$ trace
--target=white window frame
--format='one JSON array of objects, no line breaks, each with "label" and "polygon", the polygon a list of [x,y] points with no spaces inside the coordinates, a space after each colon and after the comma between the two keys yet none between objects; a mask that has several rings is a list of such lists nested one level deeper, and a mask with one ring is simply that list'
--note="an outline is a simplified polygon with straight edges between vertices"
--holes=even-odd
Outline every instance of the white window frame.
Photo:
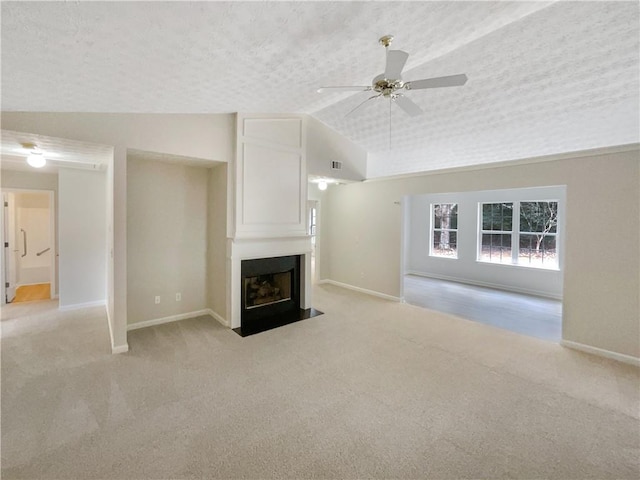
[{"label": "white window frame", "polygon": [[[552,267],[541,267],[529,264],[519,263],[520,239],[521,234],[528,235],[540,233],[541,232],[520,232],[520,206],[522,203],[543,202],[556,202],[558,205],[558,218],[561,214],[560,207],[561,203],[559,199],[537,199],[535,200],[512,200],[488,201],[478,202],[477,243],[477,261],[484,264],[502,265],[540,269],[541,270],[560,270],[561,261],[560,240],[559,242],[560,228],[560,220],[556,225],[556,232],[544,234],[547,236],[553,236],[556,240],[556,266]],[[484,260],[482,258],[482,240],[483,234],[496,234],[511,235],[511,263],[495,262]],[[513,204],[512,222],[512,231],[492,230],[485,230],[482,228],[483,222],[483,206],[498,203],[509,203]]]},{"label": "white window frame", "polygon": [[[430,203],[429,239],[429,256],[435,258],[458,260],[458,250],[459,240],[458,236],[459,228],[451,229],[453,228],[445,229],[438,229],[438,232],[445,230],[456,233],[456,244],[455,255],[449,256],[436,254],[433,247],[436,229],[435,226],[435,206],[438,205],[447,204],[454,205],[459,208],[459,202],[441,201],[443,202],[434,202]],[[455,214],[459,215],[459,211]]]}]

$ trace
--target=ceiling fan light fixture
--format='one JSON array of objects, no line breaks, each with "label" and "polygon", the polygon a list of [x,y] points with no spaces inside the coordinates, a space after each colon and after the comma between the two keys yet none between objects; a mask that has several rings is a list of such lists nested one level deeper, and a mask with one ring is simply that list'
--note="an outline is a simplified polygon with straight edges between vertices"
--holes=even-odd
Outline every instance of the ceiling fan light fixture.
[{"label": "ceiling fan light fixture", "polygon": [[32,167],[37,168],[41,168],[45,166],[46,164],[46,160],[42,153],[32,152],[27,158],[27,163]]}]

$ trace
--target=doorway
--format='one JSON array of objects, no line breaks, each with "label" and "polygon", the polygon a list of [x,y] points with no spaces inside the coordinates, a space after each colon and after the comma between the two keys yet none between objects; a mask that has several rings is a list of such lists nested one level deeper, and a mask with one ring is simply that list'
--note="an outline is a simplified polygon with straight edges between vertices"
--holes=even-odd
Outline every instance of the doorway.
[{"label": "doorway", "polygon": [[311,260],[311,277],[313,283],[317,283],[319,275],[318,273],[319,267],[319,243],[317,239],[319,226],[319,218],[320,202],[317,200],[310,200],[307,202],[308,214],[307,216],[308,220],[308,234],[311,238],[311,245],[312,249]]},{"label": "doorway", "polygon": [[[522,189],[420,194],[404,196],[403,203],[400,290],[404,302],[518,333],[555,342],[562,341],[562,262],[557,252],[561,251],[564,214],[564,187],[552,186]],[[553,255],[559,268],[544,268],[534,262],[537,250],[534,241],[531,247],[531,240],[536,237],[553,237]],[[499,245],[490,244],[498,253],[507,252],[504,256],[484,257],[486,237],[493,241],[498,238]],[[494,216],[493,204],[501,207]],[[542,206],[538,213],[532,207]]]},{"label": "doorway", "polygon": [[16,303],[55,298],[56,286],[55,218],[54,192],[46,190],[3,189],[2,194],[3,201],[2,230],[4,250],[2,271],[4,279],[3,303]]}]

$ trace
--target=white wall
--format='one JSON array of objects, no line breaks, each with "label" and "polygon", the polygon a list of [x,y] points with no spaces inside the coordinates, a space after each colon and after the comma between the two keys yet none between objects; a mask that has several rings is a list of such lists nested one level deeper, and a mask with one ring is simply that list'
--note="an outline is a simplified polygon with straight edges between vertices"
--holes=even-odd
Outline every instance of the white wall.
[{"label": "white wall", "polygon": [[[206,279],[207,273],[207,232],[208,170],[204,168],[133,158],[129,158],[127,165],[127,253],[127,316],[129,325],[207,309]],[[161,297],[161,304],[154,304],[155,295]],[[176,301],[176,292],[181,294],[181,301]]]},{"label": "white wall", "polygon": [[306,167],[306,117],[299,115],[261,115],[239,114],[237,118],[237,137],[236,158],[230,187],[235,187],[234,202],[229,209],[233,216],[233,232],[231,236],[235,238],[259,238],[306,235],[307,172]]},{"label": "white wall", "polygon": [[[3,168],[0,171],[0,184],[3,189],[47,190],[52,191],[54,196],[53,207],[55,215],[55,232],[59,232],[57,202],[58,204],[58,174],[26,171],[19,171],[7,170]],[[56,256],[55,281],[55,287],[52,295],[58,295],[59,291],[58,261]],[[58,235],[56,234],[54,241],[55,248],[51,253],[53,256],[59,252]],[[1,284],[4,284],[4,269],[1,269],[0,276]]]},{"label": "white wall", "polygon": [[[307,170],[309,175],[356,181],[364,180],[366,176],[367,152],[362,148],[313,117],[308,117],[307,126]],[[331,161],[342,161],[342,170],[331,169]]]},{"label": "white wall", "polygon": [[311,258],[311,242],[307,232],[307,201],[306,122],[309,117],[293,114],[238,114],[236,156],[228,176],[229,203],[228,207],[229,227],[227,246],[227,323],[233,328],[240,327],[241,321],[241,261],[247,259],[302,254],[300,308],[310,308],[312,295],[310,270]]},{"label": "white wall", "polygon": [[90,304],[104,303],[106,299],[106,263],[107,259],[106,204],[105,192],[106,176],[104,172],[99,172],[65,169],[61,169],[58,174],[59,192],[59,269],[60,287],[59,304],[61,308]]},{"label": "white wall", "polygon": [[50,250],[38,255],[36,254],[50,248],[51,243],[49,197],[49,193],[16,193],[15,200],[17,228],[25,231],[27,246],[26,256],[18,256],[18,285],[48,283],[51,279],[51,258],[54,253]]},{"label": "white wall", "polygon": [[[323,203],[323,261],[325,278],[398,297],[400,293],[400,280],[402,253],[402,209],[399,203],[405,195],[534,187],[549,185],[567,185],[563,299],[563,339],[569,341],[640,358],[640,253],[638,247],[640,240],[640,150],[632,149],[565,155],[539,162],[456,170],[401,178],[381,180],[330,187]],[[617,229],[613,245],[606,228],[593,228],[603,221]]]},{"label": "white wall", "polygon": [[308,182],[308,200],[315,200],[319,201],[323,198],[324,191],[322,191],[318,188],[318,184],[315,182]]},{"label": "white wall", "polygon": [[[556,298],[562,298],[562,271],[481,262],[477,262],[478,222],[478,203],[544,200],[559,200],[558,250],[562,259],[562,241],[564,237],[564,203],[565,191],[564,187],[543,187],[513,190],[509,189],[475,192],[463,192],[440,194],[413,195],[409,198],[408,217],[408,237],[405,272],[504,289]],[[430,236],[430,217],[431,205],[437,203],[458,203],[458,245],[457,258],[429,256]]]}]

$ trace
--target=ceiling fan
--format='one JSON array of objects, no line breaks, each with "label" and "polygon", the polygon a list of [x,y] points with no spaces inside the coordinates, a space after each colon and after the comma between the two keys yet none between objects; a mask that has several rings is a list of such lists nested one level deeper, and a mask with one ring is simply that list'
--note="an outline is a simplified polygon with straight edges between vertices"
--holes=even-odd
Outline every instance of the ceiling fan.
[{"label": "ceiling fan", "polygon": [[408,97],[401,93],[402,90],[416,90],[434,88],[462,86],[467,82],[467,75],[461,74],[411,81],[403,81],[401,74],[409,55],[408,53],[400,50],[389,50],[389,46],[393,40],[393,35],[385,35],[379,39],[379,43],[386,48],[386,64],[384,73],[373,78],[371,86],[338,86],[322,87],[318,89],[318,93],[329,92],[362,91],[373,91],[377,93],[366,99],[347,114],[349,116],[369,101],[378,98],[388,98],[410,116],[416,116],[423,113],[422,109]]}]

